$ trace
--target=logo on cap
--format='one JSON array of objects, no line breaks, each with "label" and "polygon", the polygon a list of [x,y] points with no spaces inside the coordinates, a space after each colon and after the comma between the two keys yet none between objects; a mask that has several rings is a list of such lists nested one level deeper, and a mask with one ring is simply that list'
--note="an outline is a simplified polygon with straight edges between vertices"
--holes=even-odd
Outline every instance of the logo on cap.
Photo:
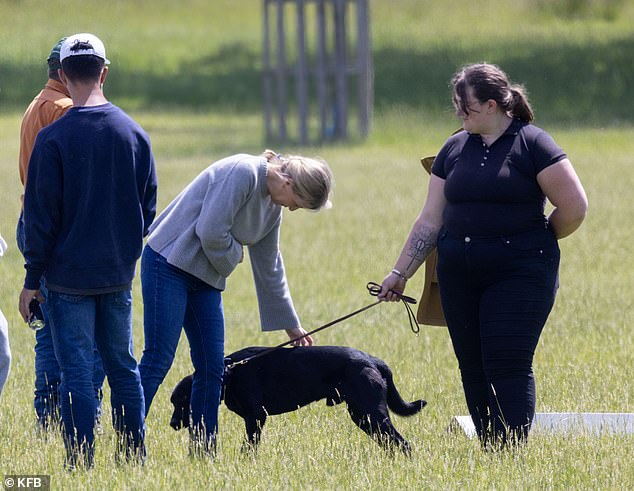
[{"label": "logo on cap", "polygon": [[109,61],[106,57],[105,47],[102,41],[94,35],[87,33],[81,33],[68,37],[63,43],[60,50],[60,62],[71,56],[92,55],[99,57],[108,65]]}]

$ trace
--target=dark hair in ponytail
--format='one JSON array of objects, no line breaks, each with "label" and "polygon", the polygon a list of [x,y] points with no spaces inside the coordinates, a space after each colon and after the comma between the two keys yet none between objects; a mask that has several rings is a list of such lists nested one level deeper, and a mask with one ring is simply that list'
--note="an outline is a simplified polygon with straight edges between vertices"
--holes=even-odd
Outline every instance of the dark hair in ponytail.
[{"label": "dark hair in ponytail", "polygon": [[478,101],[483,102],[491,99],[496,101],[499,107],[503,109],[507,115],[525,122],[531,122],[534,118],[534,114],[523,85],[511,84],[508,75],[496,65],[485,63],[465,65],[455,74],[451,81],[454,92],[454,102],[459,110],[469,113],[466,106],[468,86],[472,88],[473,94]]}]

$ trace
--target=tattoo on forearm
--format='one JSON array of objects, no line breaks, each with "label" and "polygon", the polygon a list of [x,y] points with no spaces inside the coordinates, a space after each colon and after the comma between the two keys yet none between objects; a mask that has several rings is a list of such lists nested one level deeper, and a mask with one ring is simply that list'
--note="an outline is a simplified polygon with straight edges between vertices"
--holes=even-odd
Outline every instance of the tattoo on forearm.
[{"label": "tattoo on forearm", "polygon": [[407,267],[408,270],[417,260],[421,264],[436,246],[438,234],[436,230],[424,226],[413,233],[409,247],[408,256],[412,258]]}]

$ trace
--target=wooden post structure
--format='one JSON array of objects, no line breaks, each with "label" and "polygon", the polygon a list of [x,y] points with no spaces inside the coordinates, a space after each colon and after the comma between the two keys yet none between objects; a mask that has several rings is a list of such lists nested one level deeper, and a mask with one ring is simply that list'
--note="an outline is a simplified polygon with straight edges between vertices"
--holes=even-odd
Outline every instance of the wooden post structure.
[{"label": "wooden post structure", "polygon": [[[302,144],[346,139],[356,133],[349,128],[349,114],[357,115],[356,137],[365,138],[369,132],[372,114],[373,94],[373,70],[369,30],[369,0],[264,0],[263,76],[265,137],[267,141],[284,141],[295,140]],[[295,122],[298,130],[293,131]]]}]

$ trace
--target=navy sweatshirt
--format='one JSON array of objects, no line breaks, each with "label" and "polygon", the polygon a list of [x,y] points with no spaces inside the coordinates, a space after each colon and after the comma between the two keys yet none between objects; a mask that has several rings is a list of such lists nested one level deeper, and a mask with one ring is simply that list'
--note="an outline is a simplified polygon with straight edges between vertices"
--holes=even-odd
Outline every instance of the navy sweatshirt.
[{"label": "navy sweatshirt", "polygon": [[118,107],[108,103],[100,106],[71,108],[63,117],[41,130],[37,137],[29,164],[24,203],[26,277],[24,286],[28,289],[38,289],[40,279],[43,275],[50,290],[68,293],[89,294],[105,293],[129,287],[134,275],[135,265],[141,253],[143,241],[156,212],[157,177],[149,138],[143,129]]}]

